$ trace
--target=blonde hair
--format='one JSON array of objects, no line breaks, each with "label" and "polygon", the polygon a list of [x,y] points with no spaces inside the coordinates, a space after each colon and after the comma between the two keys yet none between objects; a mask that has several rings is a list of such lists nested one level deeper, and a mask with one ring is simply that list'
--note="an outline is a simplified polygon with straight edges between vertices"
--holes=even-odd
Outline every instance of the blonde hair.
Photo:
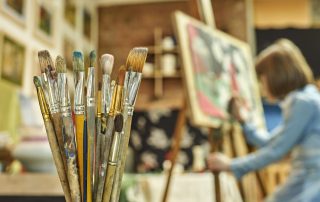
[{"label": "blonde hair", "polygon": [[261,53],[258,57],[256,63],[256,69],[258,77],[265,76],[268,84],[268,88],[270,92],[274,97],[281,98],[285,97],[288,93],[294,90],[302,88],[306,85],[313,82],[314,80],[312,72],[310,68],[298,47],[294,43],[287,39],[280,39],[270,46],[263,51]]}]

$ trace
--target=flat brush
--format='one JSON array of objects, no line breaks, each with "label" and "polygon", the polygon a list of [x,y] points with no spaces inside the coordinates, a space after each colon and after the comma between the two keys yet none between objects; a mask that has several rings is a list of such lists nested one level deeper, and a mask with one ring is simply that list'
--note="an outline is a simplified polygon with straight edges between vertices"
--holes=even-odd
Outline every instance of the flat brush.
[{"label": "flat brush", "polygon": [[93,181],[94,177],[93,175],[94,167],[95,139],[95,85],[95,79],[94,72],[95,72],[94,68],[96,59],[96,55],[95,51],[91,51],[89,56],[90,60],[90,67],[88,68],[87,89],[87,104],[86,102],[87,108],[86,107],[87,113],[86,112],[87,119],[87,127],[88,145],[87,160],[88,158],[87,165],[87,201],[90,202],[92,201],[92,197]]},{"label": "flat brush", "polygon": [[44,90],[49,106],[50,115],[55,129],[55,134],[58,142],[59,148],[63,161],[64,169],[66,173],[67,169],[67,166],[66,157],[64,153],[64,147],[62,129],[62,125],[60,112],[58,98],[57,80],[57,76],[54,67],[50,54],[47,50],[43,50],[45,51],[39,51],[38,54],[39,61],[40,67],[42,74],[41,73],[43,83],[44,85]]},{"label": "flat brush", "polygon": [[49,110],[47,105],[45,99],[44,93],[41,86],[41,82],[40,78],[35,76],[33,79],[33,81],[37,91],[38,100],[43,119],[47,134],[49,143],[53,157],[57,170],[58,175],[61,183],[65,198],[67,202],[72,202],[73,200],[71,199],[69,187],[67,177],[64,170],[63,161],[61,155],[59,151],[59,146],[56,137],[54,128],[50,118]]},{"label": "flat brush", "polygon": [[58,74],[58,86],[59,102],[62,120],[62,129],[63,137],[65,137],[64,142],[64,150],[66,155],[67,161],[67,174],[69,182],[71,197],[73,202],[81,202],[81,197],[78,172],[77,159],[76,146],[75,139],[74,128],[71,111],[70,94],[69,96],[68,84],[66,74],[66,65],[64,60],[60,55],[56,59],[56,66]]},{"label": "flat brush", "polygon": [[112,141],[110,153],[108,163],[106,178],[105,187],[103,197],[103,201],[105,202],[109,202],[111,196],[113,184],[115,177],[116,171],[119,161],[119,155],[120,143],[122,134],[123,124],[123,118],[122,114],[117,114],[114,121],[114,126],[115,132]]},{"label": "flat brush", "polygon": [[127,58],[126,65],[127,70],[125,75],[125,79],[124,88],[125,88],[124,95],[124,108],[123,112],[124,122],[124,134],[122,137],[120,145],[120,165],[117,167],[116,176],[113,186],[111,200],[113,202],[118,202],[120,194],[122,177],[124,172],[125,165],[128,145],[129,144],[131,127],[132,117],[134,109],[134,105],[136,100],[138,90],[141,82],[142,74],[142,70],[147,57],[148,49],[143,47],[132,48]]},{"label": "flat brush", "polygon": [[74,104],[75,122],[76,130],[77,152],[78,161],[80,180],[80,188],[82,195],[83,202],[86,198],[83,197],[84,192],[84,163],[83,165],[84,159],[83,145],[84,127],[85,115],[84,92],[84,81],[85,77],[84,66],[84,62],[82,53],[78,51],[74,51],[73,54],[73,67],[74,77],[75,89]]}]

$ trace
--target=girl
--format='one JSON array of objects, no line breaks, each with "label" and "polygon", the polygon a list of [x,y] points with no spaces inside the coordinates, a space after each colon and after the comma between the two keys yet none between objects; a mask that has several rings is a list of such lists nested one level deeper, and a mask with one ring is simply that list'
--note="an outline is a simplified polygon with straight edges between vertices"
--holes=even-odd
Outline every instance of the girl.
[{"label": "girl", "polygon": [[299,49],[290,41],[286,39],[281,39],[262,52],[257,59],[256,70],[264,92],[269,100],[281,100],[281,106],[283,114],[283,122],[269,134],[256,130],[255,126],[246,122],[246,119],[240,113],[239,107],[240,107],[239,99],[235,98],[232,103],[232,114],[241,124],[247,139],[249,142],[261,148],[255,152],[243,157],[237,158],[232,160],[220,153],[213,153],[209,155],[208,160],[209,169],[213,171],[232,171],[238,179],[247,173],[264,167],[280,159],[291,151],[292,170],[286,183],[283,185],[274,193],[265,200],[268,202],[320,202],[320,96],[318,90],[313,84],[313,75],[309,67]]}]

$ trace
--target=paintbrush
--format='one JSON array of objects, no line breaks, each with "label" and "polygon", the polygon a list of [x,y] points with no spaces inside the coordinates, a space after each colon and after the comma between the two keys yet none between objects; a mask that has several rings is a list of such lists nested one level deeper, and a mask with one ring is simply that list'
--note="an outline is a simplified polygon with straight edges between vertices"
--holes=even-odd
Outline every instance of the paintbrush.
[{"label": "paintbrush", "polygon": [[38,100],[43,119],[47,134],[48,138],[48,140],[52,153],[53,157],[57,170],[58,175],[62,186],[63,191],[65,195],[65,198],[67,202],[71,202],[72,200],[70,194],[69,186],[68,183],[67,176],[64,169],[63,162],[61,155],[59,151],[59,146],[56,137],[54,128],[52,122],[50,118],[49,110],[47,104],[45,100],[45,96],[41,86],[41,82],[40,78],[35,76],[33,80],[37,91]]},{"label": "paintbrush", "polygon": [[65,137],[64,142],[64,149],[67,159],[67,174],[69,182],[71,197],[73,202],[81,202],[81,197],[77,162],[76,145],[75,140],[74,127],[72,118],[70,98],[66,74],[66,65],[64,60],[61,56],[57,56],[56,61],[56,66],[58,74],[58,86],[59,102],[62,120],[62,129],[63,137]]},{"label": "paintbrush", "polygon": [[58,99],[57,79],[57,75],[54,68],[53,62],[51,58],[50,54],[47,50],[43,50],[38,52],[38,55],[40,67],[42,74],[41,73],[45,96],[49,107],[50,114],[55,130],[55,134],[58,142],[59,148],[60,153],[63,160],[64,170],[66,173],[67,169],[66,157],[64,153],[64,148],[62,131],[61,118]]},{"label": "paintbrush", "polygon": [[96,55],[95,51],[91,51],[89,56],[90,60],[90,67],[88,68],[87,89],[87,104],[86,102],[87,109],[86,107],[87,113],[86,112],[87,120],[87,133],[88,139],[87,168],[87,201],[90,202],[92,201],[92,195],[93,183],[94,175],[93,177],[94,168],[94,164],[95,142],[95,78],[94,74],[95,68],[94,68],[96,60]]},{"label": "paintbrush", "polygon": [[123,118],[122,114],[117,114],[114,121],[114,126],[115,132],[112,141],[109,158],[108,163],[106,178],[105,187],[103,198],[103,201],[110,201],[111,194],[112,192],[112,188],[115,177],[117,167],[119,163],[119,155],[120,143],[122,134],[123,124]]},{"label": "paintbrush", "polygon": [[[110,131],[109,125],[112,126],[114,125],[113,120],[116,114],[118,114],[122,113],[123,101],[123,91],[125,75],[125,67],[123,66],[122,65],[119,69],[118,73],[117,82],[114,89],[112,98],[110,110],[108,114],[107,123],[107,129]],[[104,202],[105,202],[110,200],[112,188],[112,184],[107,184],[107,178],[104,186],[103,199]],[[107,168],[107,172],[109,172],[108,169],[109,168]],[[112,172],[112,169],[109,171]],[[108,165],[107,167],[109,167],[109,163]]]},{"label": "paintbrush", "polygon": [[[112,69],[114,61],[114,59],[113,55],[108,54],[104,54],[103,56],[102,54],[100,61],[101,61],[100,65],[103,73],[102,80],[102,85],[101,90],[102,98],[98,98],[98,102],[101,102],[97,106],[98,111],[97,116],[97,128],[96,132],[97,136],[96,148],[95,169],[94,192],[94,196],[95,202],[97,199],[97,194],[99,181],[104,178],[99,177],[99,171],[101,163],[101,158],[103,155],[102,151],[101,153],[101,148],[105,148],[107,146],[103,145],[102,147],[103,142],[104,144],[107,140],[107,144],[110,144],[111,140],[108,141],[105,137],[106,137],[104,132],[101,132],[101,117],[104,117],[104,124],[106,128],[106,115],[109,111],[110,109],[111,97],[110,80],[110,76]],[[101,187],[100,185],[100,192],[102,193],[98,194],[102,197],[103,185],[103,183]],[[105,151],[105,153],[108,152],[109,151]],[[100,106],[100,110],[99,112],[99,108]]]},{"label": "paintbrush", "polygon": [[83,165],[84,160],[83,156],[84,156],[83,148],[84,148],[83,142],[84,134],[85,109],[84,96],[84,81],[85,77],[84,66],[84,62],[82,53],[78,51],[74,51],[73,54],[73,64],[74,80],[75,88],[74,105],[75,121],[76,131],[77,153],[79,170],[80,180],[80,188],[82,195],[83,202],[86,199],[83,197],[84,191],[84,163]]},{"label": "paintbrush", "polygon": [[132,117],[134,109],[134,105],[136,100],[138,90],[141,82],[142,74],[142,70],[147,57],[148,49],[143,47],[136,47],[130,51],[126,61],[126,65],[127,71],[125,77],[125,82],[124,87],[125,85],[124,100],[124,109],[123,113],[124,121],[124,134],[121,139],[120,160],[120,164],[117,168],[116,174],[116,178],[113,185],[112,191],[111,202],[118,202],[119,200],[121,185],[122,178],[124,171],[128,146],[130,137],[131,125]]},{"label": "paintbrush", "polygon": [[93,197],[93,201],[96,201],[97,187],[99,179],[98,177],[99,175],[100,160],[100,156],[101,144],[100,145],[101,140],[101,136],[100,132],[101,128],[101,89],[102,85],[99,81],[98,87],[97,100],[97,106],[96,125],[96,138],[97,136],[95,151],[95,164],[94,169],[95,167],[94,178],[94,182]]}]

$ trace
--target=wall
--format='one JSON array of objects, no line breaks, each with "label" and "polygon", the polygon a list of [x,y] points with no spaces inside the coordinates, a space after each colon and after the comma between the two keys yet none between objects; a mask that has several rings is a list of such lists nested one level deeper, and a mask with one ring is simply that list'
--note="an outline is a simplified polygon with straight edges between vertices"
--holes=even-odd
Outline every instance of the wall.
[{"label": "wall", "polygon": [[[33,75],[38,74],[39,70],[37,55],[38,50],[48,49],[54,58],[58,54],[63,55],[64,39],[73,40],[76,49],[87,50],[93,49],[97,42],[97,38],[95,34],[97,29],[96,21],[96,16],[94,11],[94,7],[89,0],[78,0],[76,6],[76,24],[74,28],[67,23],[64,18],[64,10],[65,0],[57,0],[53,1],[47,0],[40,1],[36,0],[27,0],[29,1],[24,1],[26,5],[25,11],[25,19],[23,23],[21,23],[14,18],[9,14],[4,6],[4,1],[1,1],[0,10],[0,37],[5,35],[8,36],[20,44],[25,47],[25,56],[23,78],[23,83],[21,87],[22,92],[27,95],[34,95],[32,79]],[[37,2],[44,2],[52,12],[53,17],[53,36],[51,39],[47,39],[37,32]],[[84,37],[81,31],[83,27],[82,16],[82,11],[84,7],[91,13],[92,23],[91,21],[92,26],[91,33],[92,39],[90,40]],[[0,42],[0,59],[3,50]]]},{"label": "wall", "polygon": [[305,28],[311,26],[310,0],[254,0],[254,21],[255,27],[260,28],[267,28],[294,27]]}]

